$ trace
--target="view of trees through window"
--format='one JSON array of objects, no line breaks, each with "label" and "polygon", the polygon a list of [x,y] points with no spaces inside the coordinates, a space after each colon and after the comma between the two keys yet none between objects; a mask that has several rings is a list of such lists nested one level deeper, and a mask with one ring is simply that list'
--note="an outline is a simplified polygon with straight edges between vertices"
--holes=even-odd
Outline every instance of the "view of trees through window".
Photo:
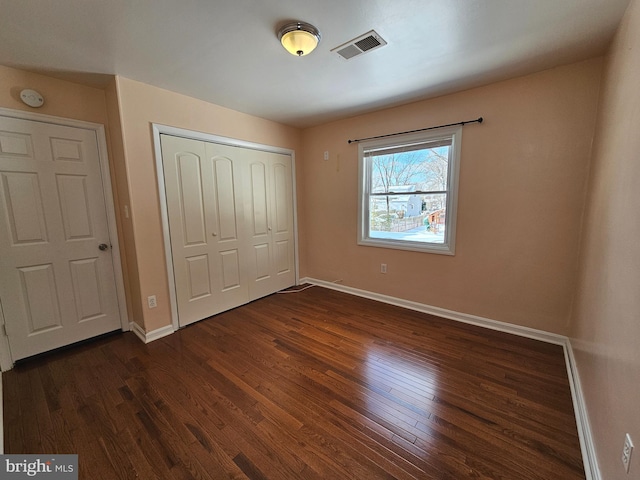
[{"label": "view of trees through window", "polygon": [[366,153],[369,164],[369,238],[401,240],[430,243],[444,243],[450,152],[450,141],[447,145],[440,144],[410,148],[390,148]]}]

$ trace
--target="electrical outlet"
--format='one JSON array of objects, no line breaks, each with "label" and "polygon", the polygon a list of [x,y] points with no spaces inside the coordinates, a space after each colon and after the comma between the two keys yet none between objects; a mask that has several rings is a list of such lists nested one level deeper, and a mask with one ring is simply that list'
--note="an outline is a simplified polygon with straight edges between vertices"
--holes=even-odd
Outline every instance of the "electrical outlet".
[{"label": "electrical outlet", "polygon": [[329,151],[324,151],[324,159],[325,161],[329,160]]},{"label": "electrical outlet", "polygon": [[382,274],[386,274],[387,272],[387,264],[382,263],[380,266],[380,271]]},{"label": "electrical outlet", "polygon": [[626,434],[621,459],[623,464],[625,468],[626,473],[629,473],[630,466],[631,456],[634,446],[631,439],[630,435],[628,433]]},{"label": "electrical outlet", "polygon": [[151,308],[155,308],[157,307],[157,303],[156,296],[154,295],[148,297],[148,307]]}]

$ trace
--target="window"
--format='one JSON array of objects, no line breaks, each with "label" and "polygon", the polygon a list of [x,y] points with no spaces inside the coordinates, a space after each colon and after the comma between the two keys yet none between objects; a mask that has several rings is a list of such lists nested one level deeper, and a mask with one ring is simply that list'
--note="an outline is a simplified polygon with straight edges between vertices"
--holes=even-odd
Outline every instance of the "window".
[{"label": "window", "polygon": [[459,160],[462,126],[359,142],[360,180],[358,244],[363,245],[454,255]]}]

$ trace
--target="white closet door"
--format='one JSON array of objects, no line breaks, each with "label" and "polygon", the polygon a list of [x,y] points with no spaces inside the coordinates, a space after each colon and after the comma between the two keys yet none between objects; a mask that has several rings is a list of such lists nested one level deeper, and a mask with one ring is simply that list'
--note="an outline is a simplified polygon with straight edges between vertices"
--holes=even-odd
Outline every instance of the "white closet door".
[{"label": "white closet door", "polygon": [[292,178],[291,173],[291,156],[245,149],[243,153],[244,160],[241,164],[243,169],[244,187],[244,204],[247,217],[247,238],[249,286],[249,293],[251,300],[257,299],[293,285],[295,281]]},{"label": "white closet door", "polygon": [[12,357],[16,360],[121,328],[101,174],[97,139],[94,131],[39,122],[0,117],[0,245],[0,302],[3,309]]},{"label": "white closet door", "polygon": [[238,212],[240,183],[231,153],[235,151],[231,147],[215,146],[199,141],[170,136],[162,134],[161,141],[177,302],[180,326],[186,325],[248,302],[248,287],[246,271],[240,251],[240,237],[242,230],[242,212]]},{"label": "white closet door", "polygon": [[242,238],[244,234],[244,213],[242,207],[242,183],[235,155],[237,148],[216,144],[206,143],[205,148],[208,161],[211,165],[213,173],[212,183],[213,187],[212,203],[214,228],[212,235],[214,240],[213,246],[216,257],[216,283],[222,303],[222,309],[227,310],[248,302],[248,282],[246,262],[242,249]]}]

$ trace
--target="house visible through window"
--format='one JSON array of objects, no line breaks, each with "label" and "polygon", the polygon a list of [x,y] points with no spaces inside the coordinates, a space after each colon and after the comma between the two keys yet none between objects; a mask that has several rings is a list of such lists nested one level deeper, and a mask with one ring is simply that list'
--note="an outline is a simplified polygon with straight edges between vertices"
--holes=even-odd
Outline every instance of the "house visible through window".
[{"label": "house visible through window", "polygon": [[422,251],[452,255],[454,250],[459,158],[461,126],[416,134],[397,136],[363,142],[359,143],[360,169],[360,206],[358,243],[364,245]]}]

